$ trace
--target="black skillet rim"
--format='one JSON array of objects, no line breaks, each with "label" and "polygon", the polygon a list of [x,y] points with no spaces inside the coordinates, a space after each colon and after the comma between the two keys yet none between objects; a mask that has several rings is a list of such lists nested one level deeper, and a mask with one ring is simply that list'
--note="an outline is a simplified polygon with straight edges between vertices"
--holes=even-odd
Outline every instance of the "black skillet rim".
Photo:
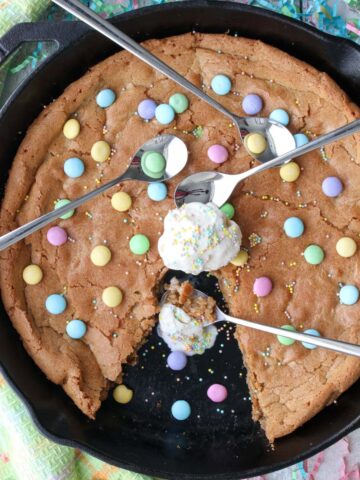
[{"label": "black skillet rim", "polygon": [[[36,409],[31,400],[24,395],[12,378],[10,373],[0,362],[0,370],[12,388],[28,410],[34,423],[42,434],[51,440],[62,445],[74,448],[79,448],[105,462],[136,472],[153,476],[164,475],[168,478],[178,478],[174,472],[160,471],[155,472],[151,469],[115,459],[104,454],[77,441],[62,437],[52,433],[43,426],[39,419]],[[229,2],[221,2],[229,8],[255,13],[265,18],[275,18],[284,25],[311,33],[315,37],[338,42],[360,51],[360,47],[349,40],[332,36],[306,24],[267,10]],[[296,455],[290,459],[277,463],[275,470],[279,470],[305,459],[323,450],[359,426],[360,415],[325,441],[308,449],[305,453]],[[141,13],[149,10],[162,12],[167,11],[167,13],[180,8],[202,7],[220,5],[219,1],[198,0],[194,1],[178,2],[163,5],[145,7],[138,11],[136,10],[119,15],[123,21],[129,20],[133,17],[141,15]],[[233,473],[224,473],[213,476],[197,474],[182,474],[181,478],[192,480],[199,479],[213,479],[234,480]],[[17,88],[15,92],[11,95],[0,113],[3,115],[15,96],[20,92],[33,80],[39,70],[44,67],[45,62]],[[258,475],[262,475],[271,471],[275,471],[272,467],[267,466],[248,470],[244,472],[239,472],[241,478]],[[83,29],[68,47],[88,33],[89,29]],[[64,52],[61,48],[50,58],[51,62]]]}]

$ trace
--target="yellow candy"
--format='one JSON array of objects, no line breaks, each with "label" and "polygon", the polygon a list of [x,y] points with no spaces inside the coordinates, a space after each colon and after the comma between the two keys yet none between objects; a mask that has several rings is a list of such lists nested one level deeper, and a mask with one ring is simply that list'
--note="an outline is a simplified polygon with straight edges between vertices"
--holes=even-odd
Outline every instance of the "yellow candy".
[{"label": "yellow candy", "polygon": [[75,119],[69,119],[64,125],[63,129],[63,133],[66,138],[68,139],[72,139],[76,138],[79,134],[80,130],[80,123]]},{"label": "yellow candy", "polygon": [[245,138],[245,145],[249,151],[251,153],[255,155],[259,155],[265,151],[267,147],[267,142],[264,136],[258,133],[250,133],[252,134],[248,134]]},{"label": "yellow candy", "polygon": [[356,252],[357,248],[357,244],[356,243],[352,238],[348,237],[343,237],[338,240],[338,241],[336,245],[336,250],[338,254],[342,257],[348,258],[353,256]]},{"label": "yellow candy", "polygon": [[243,266],[247,263],[249,256],[247,252],[243,250],[240,250],[236,257],[233,260],[232,259],[230,263],[236,266]]},{"label": "yellow candy", "polygon": [[300,174],[300,168],[298,164],[294,162],[289,162],[281,167],[280,170],[280,177],[286,182],[293,182],[297,180]]},{"label": "yellow candy", "polygon": [[110,157],[111,149],[109,144],[105,141],[98,141],[93,144],[93,145],[91,149],[91,155],[94,161],[101,163],[105,161]]},{"label": "yellow candy", "polygon": [[122,384],[123,385],[119,385],[114,389],[113,393],[113,397],[115,401],[122,404],[126,404],[130,402],[132,400],[133,396],[133,391]]},{"label": "yellow candy", "polygon": [[112,308],[116,307],[121,304],[123,296],[121,291],[118,287],[114,286],[110,286],[103,290],[102,297],[102,299],[105,305]]},{"label": "yellow candy", "polygon": [[112,196],[111,200],[111,204],[114,209],[121,212],[124,212],[129,210],[132,204],[132,200],[130,196],[130,195],[125,192],[117,192]]},{"label": "yellow candy", "polygon": [[105,266],[111,259],[111,252],[109,248],[105,246],[101,245],[94,247],[91,253],[91,260],[94,265],[99,266]]},{"label": "yellow candy", "polygon": [[23,272],[23,279],[27,285],[35,285],[41,282],[43,275],[41,268],[37,265],[33,264],[26,266]]}]

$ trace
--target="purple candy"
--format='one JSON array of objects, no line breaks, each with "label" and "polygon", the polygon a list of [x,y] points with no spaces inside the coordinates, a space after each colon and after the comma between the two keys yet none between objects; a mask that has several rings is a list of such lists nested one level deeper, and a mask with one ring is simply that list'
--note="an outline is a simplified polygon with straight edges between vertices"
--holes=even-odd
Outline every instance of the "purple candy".
[{"label": "purple candy", "polygon": [[267,277],[260,277],[255,280],[253,287],[253,293],[259,297],[264,297],[270,294],[273,288],[271,279]]},{"label": "purple candy", "polygon": [[209,159],[215,163],[220,164],[224,162],[228,159],[228,152],[227,150],[224,146],[216,144],[209,147],[209,148],[207,152]]},{"label": "purple candy", "polygon": [[207,391],[207,395],[209,399],[216,403],[218,403],[222,402],[227,398],[228,394],[226,387],[220,384],[214,384],[209,387]]},{"label": "purple candy", "polygon": [[249,94],[244,97],[242,104],[242,107],[245,113],[251,115],[257,114],[261,111],[263,107],[263,103],[262,99],[259,95],[255,94]]},{"label": "purple candy", "polygon": [[155,110],[157,106],[156,102],[154,100],[150,99],[145,99],[139,103],[138,108],[137,110],[140,117],[146,120],[151,120],[155,115]]},{"label": "purple candy", "polygon": [[187,361],[187,357],[183,352],[179,351],[175,351],[170,353],[167,359],[167,363],[169,367],[173,370],[177,371],[181,370],[186,367]]},{"label": "purple candy", "polygon": [[59,246],[65,244],[68,238],[67,232],[62,228],[57,226],[56,226],[50,228],[47,232],[47,239],[51,245],[55,246]]},{"label": "purple candy", "polygon": [[341,180],[337,177],[328,177],[323,180],[322,185],[322,189],[324,194],[329,197],[336,197],[341,194],[343,190],[343,186]]}]

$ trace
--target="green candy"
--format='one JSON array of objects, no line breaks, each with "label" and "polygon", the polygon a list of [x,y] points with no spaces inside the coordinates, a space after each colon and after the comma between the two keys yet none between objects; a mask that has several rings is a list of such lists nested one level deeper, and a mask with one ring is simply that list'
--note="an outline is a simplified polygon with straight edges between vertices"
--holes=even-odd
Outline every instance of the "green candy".
[{"label": "green candy", "polygon": [[141,160],[141,167],[143,171],[148,177],[158,179],[162,177],[165,171],[166,165],[166,161],[163,155],[159,152],[147,151],[142,155]]},{"label": "green candy", "polygon": [[[289,346],[295,343],[295,340],[290,338],[284,337],[280,335],[276,335],[278,340],[282,345]],[[285,325],[281,326],[282,329],[295,332],[297,330],[291,325]]]},{"label": "green candy", "polygon": [[148,252],[148,251],[150,247],[150,243],[149,238],[142,234],[135,234],[130,240],[129,244],[131,252],[137,255],[142,255]]},{"label": "green candy", "polygon": [[[70,200],[66,199],[59,199],[55,204],[54,210],[55,208],[55,210],[66,205],[70,203]],[[68,219],[72,217],[76,211],[73,209],[61,216],[59,217],[62,219]]]},{"label": "green candy", "polygon": [[321,263],[324,259],[324,252],[322,248],[320,246],[313,244],[314,245],[310,245],[305,249],[304,253],[304,257],[307,263],[311,264],[312,265],[317,265]]},{"label": "green candy", "polygon": [[234,218],[235,210],[232,204],[228,203],[226,203],[219,209],[230,219]]},{"label": "green candy", "polygon": [[173,108],[176,113],[180,114],[187,110],[188,106],[189,106],[189,102],[187,98],[184,94],[180,93],[175,93],[170,97],[169,101],[169,105]]}]

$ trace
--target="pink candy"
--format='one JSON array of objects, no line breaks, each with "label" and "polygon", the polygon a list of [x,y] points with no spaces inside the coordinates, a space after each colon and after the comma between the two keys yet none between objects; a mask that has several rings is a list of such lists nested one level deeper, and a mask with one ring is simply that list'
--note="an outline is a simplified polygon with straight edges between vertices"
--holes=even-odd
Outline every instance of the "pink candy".
[{"label": "pink candy", "polygon": [[65,244],[68,238],[67,232],[62,228],[57,226],[54,226],[49,229],[47,233],[47,239],[51,245],[55,246],[59,246]]},{"label": "pink candy", "polygon": [[270,294],[272,290],[273,287],[272,282],[270,278],[263,276],[265,277],[260,277],[255,280],[253,287],[253,293],[259,297],[264,297]]},{"label": "pink candy", "polygon": [[208,388],[207,393],[208,398],[212,401],[216,403],[218,403],[222,402],[227,398],[228,394],[226,387],[220,384],[213,384]]},{"label": "pink candy", "polygon": [[210,146],[207,152],[208,156],[211,161],[215,163],[220,164],[224,162],[228,159],[228,152],[227,150],[224,146],[217,144]]}]

